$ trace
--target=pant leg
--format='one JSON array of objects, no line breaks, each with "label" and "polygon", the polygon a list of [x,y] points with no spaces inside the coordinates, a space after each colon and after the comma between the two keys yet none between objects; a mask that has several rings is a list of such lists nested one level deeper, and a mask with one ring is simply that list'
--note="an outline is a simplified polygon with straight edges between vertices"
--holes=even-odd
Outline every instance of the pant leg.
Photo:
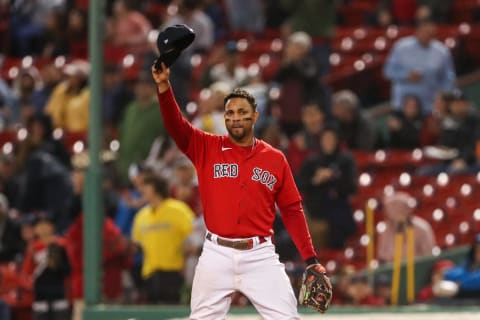
[{"label": "pant leg", "polygon": [[272,243],[269,241],[251,250],[246,251],[238,261],[239,279],[239,289],[252,303],[264,320],[295,320],[300,319],[297,309],[297,301],[290,280],[285,271],[284,265],[279,260]]},{"label": "pant leg", "polygon": [[233,258],[232,253],[234,249],[226,248],[215,244],[210,241],[205,241],[202,252],[197,265],[193,281],[192,288],[191,300],[190,304],[191,308],[190,320],[219,320],[224,319],[229,309],[231,302],[231,296],[235,289],[234,283],[233,262]]}]

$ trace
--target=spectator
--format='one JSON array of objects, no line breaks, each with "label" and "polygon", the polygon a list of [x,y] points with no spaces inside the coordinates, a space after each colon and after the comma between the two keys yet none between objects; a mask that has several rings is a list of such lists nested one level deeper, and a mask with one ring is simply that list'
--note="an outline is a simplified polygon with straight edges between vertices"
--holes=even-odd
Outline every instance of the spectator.
[{"label": "spectator", "polygon": [[196,117],[192,121],[192,125],[203,131],[220,135],[228,134],[225,128],[223,105],[223,98],[231,91],[231,87],[225,82],[216,82],[209,87],[211,88],[202,90],[199,103],[199,111]]},{"label": "spectator", "polygon": [[72,8],[69,13],[68,17],[67,36],[69,56],[75,59],[88,59],[88,31],[87,14],[84,10],[77,8]]},{"label": "spectator", "polygon": [[327,247],[337,249],[343,248],[348,237],[354,234],[356,227],[349,198],[356,190],[356,168],[354,160],[349,153],[340,151],[339,139],[337,131],[331,127],[327,127],[320,133],[320,149],[318,154],[308,159],[303,163],[298,175],[298,184],[305,197],[305,206],[309,219],[310,232],[315,248]]},{"label": "spectator", "polygon": [[0,77],[0,132],[6,129],[12,121],[12,116],[17,115],[19,112],[14,93],[6,81]]},{"label": "spectator", "polygon": [[66,12],[58,10],[49,11],[46,22],[43,39],[43,49],[41,53],[42,57],[49,59],[59,56],[64,56],[68,54],[68,49],[67,34],[66,34],[68,23],[67,16]]},{"label": "spectator", "polygon": [[40,70],[40,74],[42,85],[41,87],[36,87],[31,97],[31,102],[34,108],[34,113],[44,113],[44,110],[47,103],[56,86],[61,82],[62,78],[62,74],[60,69],[53,64],[47,64]]},{"label": "spectator", "polygon": [[432,113],[433,114],[426,116],[425,121],[421,135],[421,146],[433,145],[437,145],[439,140],[442,124],[445,118],[449,115],[448,105],[451,99],[451,93],[442,91],[435,94]]},{"label": "spectator", "polygon": [[[431,114],[432,108],[435,93],[442,90],[450,90],[454,88],[456,77],[451,55],[449,49],[439,41],[434,39],[436,27],[434,22],[429,19],[422,19],[417,21],[417,26],[415,35],[409,36],[401,39],[396,42],[388,57],[384,67],[384,76],[392,82],[392,107],[396,110],[401,109],[403,98],[407,95],[414,95],[420,98],[423,108],[423,114]],[[429,61],[428,65],[425,61]]]},{"label": "spectator", "polygon": [[344,294],[344,303],[351,305],[360,305],[381,306],[386,304],[383,298],[375,296],[374,287],[373,289],[369,283],[366,275],[355,274],[351,277]]},{"label": "spectator", "polygon": [[312,40],[310,36],[304,32],[296,32],[289,36],[283,55],[283,59],[279,68],[273,80],[275,86],[280,87],[280,96],[272,108],[272,116],[278,119],[283,131],[290,137],[301,128],[301,107],[307,104],[314,103],[322,105],[326,105],[324,88],[320,86],[318,69],[313,59],[309,54],[312,44]]},{"label": "spectator", "polygon": [[186,203],[195,214],[197,216],[201,216],[203,212],[200,195],[198,187],[198,179],[195,168],[190,160],[187,157],[181,156],[175,161],[175,169],[174,174],[170,182],[170,193],[171,197]]},{"label": "spectator", "polygon": [[463,173],[468,172],[469,168],[475,165],[476,157],[475,152],[477,135],[480,129],[480,121],[478,113],[472,106],[471,103],[462,91],[458,90],[451,91],[450,101],[448,105],[449,115],[444,118],[438,144],[440,149],[444,148],[452,151],[452,155],[447,157],[447,159],[438,164],[428,165],[418,168],[418,174],[423,175],[435,175],[441,172],[454,173]]},{"label": "spectator", "polygon": [[214,36],[213,24],[209,17],[200,9],[200,2],[196,0],[178,0],[178,10],[176,14],[167,18],[162,28],[176,24],[185,24],[192,28],[196,34],[195,39],[189,47],[185,50],[171,67],[171,72],[170,81],[175,89],[175,93],[179,106],[184,110],[189,101],[191,89],[191,81],[192,71],[191,58],[194,53],[203,53],[208,51],[213,44]]},{"label": "spectator", "polygon": [[261,2],[254,0],[226,0],[224,4],[225,5],[226,13],[229,23],[230,30],[235,31],[239,31],[254,32],[258,33],[263,31],[265,23],[265,19],[263,10]]},{"label": "spectator", "polygon": [[43,213],[37,216],[34,228],[36,238],[27,248],[22,267],[22,273],[33,280],[34,298],[32,306],[34,320],[67,319],[71,317],[69,303],[67,299],[66,286],[66,281],[70,271],[70,264],[66,252],[64,239],[58,237],[54,235],[55,226],[51,218],[47,214]]},{"label": "spectator", "polygon": [[146,203],[140,192],[141,184],[144,177],[153,173],[152,169],[145,165],[140,163],[133,163],[129,168],[128,174],[130,182],[128,189],[126,189],[122,195],[122,199],[119,205],[118,210],[115,216],[115,223],[120,229],[124,235],[130,237],[133,224],[133,219],[136,214]]},{"label": "spectator", "polygon": [[44,114],[35,114],[28,119],[26,125],[29,134],[27,136],[24,140],[19,143],[18,150],[17,163],[20,168],[28,162],[29,157],[35,152],[45,152],[52,156],[61,164],[66,168],[70,168],[70,156],[61,140],[54,139],[52,122],[49,116]]},{"label": "spectator", "polygon": [[390,305],[391,303],[391,295],[392,287],[391,276],[384,273],[380,273],[375,276],[374,281],[375,289],[374,287],[375,292],[375,296],[379,297],[379,298],[383,299],[384,303],[384,305]]},{"label": "spectator", "polygon": [[455,267],[447,271],[444,276],[445,280],[453,281],[458,284],[459,290],[456,297],[461,298],[480,298],[480,235],[477,235],[469,251],[464,264]]},{"label": "spectator", "polygon": [[12,30],[11,37],[11,46],[13,55],[20,57],[27,55],[37,55],[41,53],[44,45],[43,38],[45,35],[48,17],[52,11],[65,11],[66,4],[65,0],[52,1],[48,0],[33,1],[19,0],[13,0],[11,3],[11,10],[9,30]]},{"label": "spectator", "polygon": [[20,123],[24,125],[26,124],[28,118],[35,112],[33,104],[34,103],[33,96],[34,91],[42,87],[42,84],[39,72],[35,67],[32,67],[20,70],[19,74],[13,83],[13,91],[16,98],[16,102],[17,106],[10,116],[10,124],[12,125]]},{"label": "spectator", "polygon": [[417,0],[417,6],[416,17],[428,17],[432,18],[435,22],[442,23],[448,23],[449,21],[453,0],[445,0],[441,1],[431,0]]},{"label": "spectator", "polygon": [[[274,119],[270,118],[266,118],[262,125],[258,129],[258,133],[257,135],[260,139],[274,147],[285,152],[286,152],[289,145],[289,141],[285,134],[281,130],[279,125]],[[288,154],[287,157],[288,159]]]},{"label": "spectator", "polygon": [[320,148],[320,141],[319,137],[321,132],[324,127],[326,120],[325,114],[322,108],[317,104],[307,104],[303,106],[301,111],[302,125],[303,123],[302,129],[298,132],[290,139],[286,155],[293,173],[295,175],[297,174],[300,167],[306,158],[318,152]]},{"label": "spectator", "polygon": [[113,8],[113,15],[107,26],[107,35],[111,40],[114,46],[125,51],[127,53],[139,54],[147,52],[150,48],[148,40],[148,33],[151,31],[152,27],[147,18],[141,13],[133,9],[133,1],[127,0],[115,0]]},{"label": "spectator", "polygon": [[[180,302],[180,290],[184,282],[182,274],[184,266],[184,256],[183,247],[185,240],[192,231],[194,214],[186,204],[180,201],[169,198],[167,182],[163,179],[155,176],[148,176],[143,179],[142,188],[142,195],[148,203],[135,217],[132,235],[132,239],[143,253],[144,257],[142,276],[144,280],[148,303],[165,303],[174,304]],[[158,244],[162,244],[162,250],[158,250]]]},{"label": "spectator", "polygon": [[90,67],[88,62],[80,60],[76,60],[71,63],[66,65],[63,70],[67,77],[67,79],[56,86],[48,102],[45,110],[52,118],[55,128],[61,128],[69,132],[85,132],[88,127],[88,123],[90,95],[90,91],[88,87],[88,78]]},{"label": "spectator", "polygon": [[2,193],[7,197],[8,201],[12,208],[18,208],[18,198],[20,183],[20,177],[15,174],[16,166],[16,159],[12,154],[8,155],[4,154],[0,156],[0,193]]},{"label": "spectator", "polygon": [[134,95],[131,89],[126,84],[122,77],[121,71],[119,67],[110,63],[105,68],[103,76],[103,122],[106,128],[107,141],[108,141],[117,135],[117,129],[122,119],[128,104],[134,99]]},{"label": "spectator", "polygon": [[[85,175],[85,171],[88,165],[88,161],[77,156],[73,160],[73,169],[71,177],[74,193],[74,197],[70,204],[69,213],[70,217],[73,221],[69,227],[65,235],[66,248],[71,265],[71,297],[73,301],[73,320],[81,320],[84,306],[83,271],[84,264],[83,255],[83,217],[82,196],[84,189]],[[111,218],[107,217],[104,220],[102,232],[102,256],[103,278],[102,292],[104,298],[108,301],[120,301],[122,293],[122,271],[131,267],[131,257],[128,248],[129,246],[128,239],[122,236],[121,232],[115,225]]]},{"label": "spectator", "polygon": [[454,267],[454,263],[450,260],[446,259],[442,259],[435,262],[432,268],[430,276],[430,281],[428,285],[421,289],[417,296],[417,301],[422,303],[431,302],[438,297],[438,292],[435,292],[437,286],[444,278],[445,273],[450,269]]},{"label": "spectator", "polygon": [[214,50],[210,58],[210,63],[205,69],[201,81],[201,87],[208,87],[217,82],[225,83],[227,85],[231,88],[236,88],[245,84],[248,80],[248,74],[246,68],[239,63],[239,56],[236,41],[228,41],[222,50],[217,48],[218,52]]},{"label": "spectator", "polygon": [[[129,175],[130,183],[129,187],[123,192],[121,200],[119,202],[117,211],[114,220],[116,225],[121,231],[124,236],[130,239],[133,226],[134,218],[140,209],[146,205],[146,202],[143,198],[140,192],[142,181],[145,176],[153,174],[153,170],[149,167],[143,164],[134,163],[130,166],[128,174]],[[143,256],[140,251],[133,256],[133,265],[130,271],[131,278],[136,291],[137,296],[139,295],[142,285],[141,270],[142,266]]]},{"label": "spectator", "polygon": [[203,0],[202,3],[203,10],[208,17],[209,17],[212,22],[214,26],[215,42],[224,38],[227,32],[227,22],[225,18],[223,3],[217,0]]},{"label": "spectator", "polygon": [[[214,33],[213,24],[209,17],[201,10],[199,1],[193,0],[178,0],[178,10],[175,15],[168,17],[164,24],[164,27],[176,24],[185,24],[192,28],[195,31],[196,35],[195,39],[188,49],[194,52],[205,52],[210,49],[214,41]],[[186,53],[183,51],[182,55]]]},{"label": "spectator", "polygon": [[387,121],[388,131],[389,129],[390,147],[394,149],[404,149],[409,150],[420,147],[420,142],[421,134],[424,122],[420,100],[415,96],[404,96],[403,107],[399,110],[392,112]]},{"label": "spectator", "polygon": [[15,262],[18,257],[23,254],[25,244],[21,237],[20,229],[18,225],[9,217],[9,206],[8,201],[4,194],[0,194],[0,263]]},{"label": "spectator", "polygon": [[182,157],[181,153],[175,143],[167,136],[161,136],[157,137],[151,147],[149,154],[147,158],[144,162],[145,165],[152,169],[155,174],[169,181],[173,176],[175,168],[175,163],[178,158]]},{"label": "spectator", "polygon": [[[412,224],[414,231],[414,235],[415,257],[432,255],[432,250],[435,245],[435,237],[432,228],[428,222],[422,218],[413,215],[412,199],[410,195],[404,192],[397,192],[392,195],[384,196],[383,203],[385,217],[386,227],[385,231],[380,234],[378,238],[377,254],[377,258],[381,263],[388,262],[392,262],[395,254],[395,236],[400,227],[405,233],[405,225]],[[404,236],[402,257],[406,257],[406,236]]]},{"label": "spectator", "polygon": [[376,144],[377,136],[373,125],[369,119],[362,114],[357,95],[349,90],[342,90],[335,93],[332,98],[332,115],[339,125],[340,139],[340,143],[351,150],[364,150],[366,151],[373,150]]},{"label": "spectator", "polygon": [[379,4],[377,11],[376,18],[377,25],[385,27],[392,24],[399,25],[412,25],[414,22],[417,9],[417,0],[382,0]]},{"label": "spectator", "polygon": [[141,162],[147,158],[150,148],[156,137],[160,136],[165,137],[165,131],[161,118],[159,107],[155,97],[156,91],[155,83],[152,81],[151,76],[145,73],[141,73],[138,78],[134,90],[135,96],[133,101],[128,105],[120,125],[120,146],[118,158],[119,173],[124,184],[128,182],[128,169],[131,164],[137,162]]},{"label": "spectator", "polygon": [[282,0],[281,3],[284,10],[290,14],[287,25],[288,32],[295,32],[302,31],[307,33],[313,40],[312,53],[318,68],[319,75],[324,75],[328,73],[330,69],[330,60],[331,46],[335,32],[336,24],[336,12],[337,6],[336,1],[324,0],[306,0],[299,2],[295,0]]},{"label": "spectator", "polygon": [[62,233],[70,222],[69,218],[64,214],[72,195],[72,191],[69,176],[68,168],[65,163],[68,162],[69,156],[61,142],[53,139],[50,118],[46,115],[35,115],[29,122],[28,127],[30,133],[24,141],[19,146],[17,158],[17,172],[20,176],[19,181],[20,182],[17,200],[18,209],[23,212],[44,211],[49,212],[53,217],[56,223],[57,232]]}]

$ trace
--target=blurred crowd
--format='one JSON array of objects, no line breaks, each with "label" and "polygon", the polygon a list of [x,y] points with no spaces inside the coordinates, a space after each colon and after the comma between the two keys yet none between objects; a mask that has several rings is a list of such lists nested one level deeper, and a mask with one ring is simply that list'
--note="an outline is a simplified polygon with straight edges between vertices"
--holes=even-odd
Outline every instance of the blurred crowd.
[{"label": "blurred crowd", "polygon": [[[103,74],[102,119],[102,194],[105,219],[102,252],[104,301],[120,303],[186,303],[197,258],[200,254],[205,232],[195,170],[191,162],[181,154],[164,130],[149,69],[158,53],[155,44],[157,32],[170,24],[184,23],[195,29],[196,39],[171,68],[171,82],[181,109],[197,128],[216,134],[226,134],[223,117],[223,97],[234,88],[243,87],[256,96],[260,118],[255,130],[257,136],[285,153],[304,198],[304,206],[314,245],[318,249],[341,250],[357,231],[350,199],[357,191],[357,168],[354,154],[359,151],[372,152],[380,148],[408,150],[435,146],[437,161],[416,169],[416,174],[427,176],[443,172],[474,175],[480,171],[480,119],[474,104],[456,85],[456,67],[448,47],[435,39],[436,23],[448,23],[450,1],[378,1],[377,10],[365,17],[365,24],[377,26],[400,25],[414,26],[414,33],[398,40],[389,53],[382,73],[392,83],[391,100],[383,131],[375,123],[361,94],[349,89],[333,90],[323,81],[330,72],[330,56],[335,29],[343,23],[337,7],[350,1],[159,0],[155,1],[106,0],[104,37],[106,62]],[[3,274],[17,274],[8,286],[4,276],[0,281],[0,319],[8,319],[8,305],[31,304],[36,319],[79,319],[83,304],[83,221],[82,198],[85,172],[89,162],[85,142],[89,116],[90,94],[88,79],[90,67],[87,57],[87,1],[70,0],[42,1],[0,1],[1,12],[8,15],[7,33],[1,33],[2,60],[11,57],[23,58],[22,65],[11,79],[0,77],[0,136],[16,136],[3,146],[0,156],[0,259]],[[388,227],[379,241],[378,260],[390,263],[396,224],[413,223],[417,234],[416,256],[430,255],[435,242],[431,226],[421,218],[413,216],[408,194],[396,194],[384,199],[384,209]],[[374,287],[350,265],[341,268],[336,281],[338,303],[383,305],[390,302],[390,280],[379,276]],[[279,64],[268,78],[242,62],[242,42],[229,35],[239,34],[262,35],[273,30],[281,37]],[[276,224],[275,239],[279,253],[294,281],[298,281],[298,255],[280,220]],[[459,280],[463,274],[479,269],[479,247],[476,243],[464,271],[455,269],[445,277],[460,284],[460,292],[474,282]],[[422,291],[421,299],[431,298],[432,293]],[[434,268],[443,271],[446,264]],[[31,61],[45,61],[38,66]],[[241,305],[244,299],[233,299]]]}]

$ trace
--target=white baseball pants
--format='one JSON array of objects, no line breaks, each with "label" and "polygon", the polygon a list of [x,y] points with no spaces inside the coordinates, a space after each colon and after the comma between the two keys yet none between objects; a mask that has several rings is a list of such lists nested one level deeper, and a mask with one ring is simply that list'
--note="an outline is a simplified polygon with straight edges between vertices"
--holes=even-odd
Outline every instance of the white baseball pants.
[{"label": "white baseball pants", "polygon": [[216,244],[216,237],[212,237],[212,241],[206,239],[196,269],[192,288],[191,309],[190,320],[219,320],[224,319],[229,309],[231,301],[231,294],[235,291],[240,291],[247,297],[256,309],[265,320],[295,320],[300,319],[297,310],[297,301],[290,282],[283,265],[279,260],[271,240],[255,246],[248,250],[238,250]]}]

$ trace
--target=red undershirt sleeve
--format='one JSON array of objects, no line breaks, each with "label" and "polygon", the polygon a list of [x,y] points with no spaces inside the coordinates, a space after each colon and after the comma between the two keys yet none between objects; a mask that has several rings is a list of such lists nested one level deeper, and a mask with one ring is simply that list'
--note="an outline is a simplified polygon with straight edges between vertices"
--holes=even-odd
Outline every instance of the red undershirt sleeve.
[{"label": "red undershirt sleeve", "polygon": [[157,91],[157,95],[166,130],[175,142],[181,151],[187,152],[190,140],[194,130],[193,126],[184,118],[175,98],[171,87],[166,91],[162,93]]},{"label": "red undershirt sleeve", "polygon": [[279,207],[283,222],[293,241],[295,245],[299,251],[303,259],[306,261],[311,258],[315,258],[316,254],[314,249],[312,243],[310,235],[301,203],[301,201],[297,201],[288,205],[284,207]]}]

